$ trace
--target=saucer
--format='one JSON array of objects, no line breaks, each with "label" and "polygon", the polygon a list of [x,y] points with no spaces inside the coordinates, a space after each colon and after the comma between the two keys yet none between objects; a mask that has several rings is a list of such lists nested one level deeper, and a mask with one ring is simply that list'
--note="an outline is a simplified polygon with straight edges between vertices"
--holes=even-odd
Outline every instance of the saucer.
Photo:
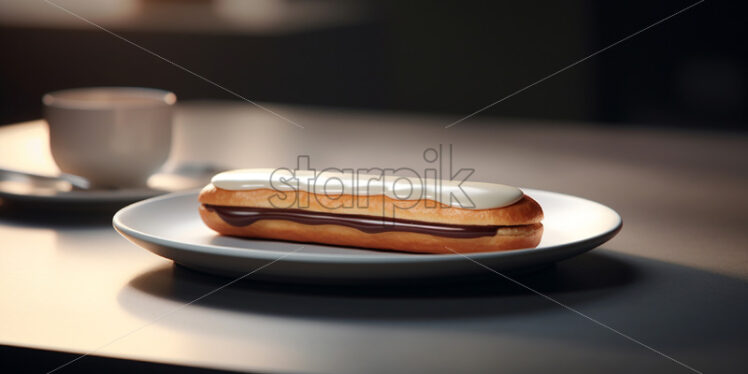
[{"label": "saucer", "polygon": [[3,203],[33,207],[48,208],[62,207],[99,208],[120,207],[138,201],[170,192],[169,191],[144,187],[140,188],[131,188],[100,190],[82,190],[58,191],[53,189],[21,185],[12,181],[0,181],[0,199]]},{"label": "saucer", "polygon": [[65,208],[90,209],[117,209],[129,204],[166,193],[191,189],[204,185],[208,181],[203,178],[197,178],[193,176],[183,176],[173,173],[156,173],[148,180],[148,186],[135,188],[103,189],[72,189],[64,190],[54,183],[46,184],[34,184],[11,178],[0,178],[0,200],[3,204],[18,205],[30,208],[50,209]]}]

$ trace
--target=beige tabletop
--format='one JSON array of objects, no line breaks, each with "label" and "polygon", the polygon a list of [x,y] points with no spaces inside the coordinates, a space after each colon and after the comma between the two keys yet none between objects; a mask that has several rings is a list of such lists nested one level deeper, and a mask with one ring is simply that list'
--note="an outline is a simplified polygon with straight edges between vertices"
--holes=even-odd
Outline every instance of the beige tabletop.
[{"label": "beige tabletop", "polygon": [[[557,191],[594,199],[619,211],[625,227],[615,239],[595,251],[558,264],[556,268],[518,278],[523,283],[639,342],[634,341],[500,278],[451,285],[353,288],[263,284],[247,279],[192,303],[188,303],[230,281],[179,268],[121,238],[106,219],[96,222],[71,209],[68,217],[30,217],[0,204],[0,344],[210,368],[249,371],[334,373],[367,372],[553,372],[690,372],[689,367],[706,373],[738,371],[748,365],[748,301],[748,139],[745,135],[591,124],[479,118],[445,129],[455,118],[424,115],[319,109],[274,105],[269,108],[304,127],[300,128],[248,104],[199,102],[182,105],[177,114],[173,151],[166,168],[205,162],[224,168],[249,167],[295,167],[298,155],[308,155],[313,168],[431,168],[422,155],[427,148],[441,149],[445,163],[451,146],[453,169],[474,168],[472,179]],[[0,127],[0,167],[54,173],[43,120]]]}]

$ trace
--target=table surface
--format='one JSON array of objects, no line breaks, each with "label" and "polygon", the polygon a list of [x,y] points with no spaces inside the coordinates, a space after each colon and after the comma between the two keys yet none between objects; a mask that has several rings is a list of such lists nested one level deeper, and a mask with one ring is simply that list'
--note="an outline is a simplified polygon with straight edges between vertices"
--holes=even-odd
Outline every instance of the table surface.
[{"label": "table surface", "polygon": [[[170,166],[191,162],[208,162],[225,167],[294,167],[298,155],[309,155],[313,167],[410,167],[418,171],[430,166],[422,157],[425,149],[451,146],[454,168],[475,168],[474,179],[564,192],[596,200],[617,210],[624,218],[624,230],[614,239],[595,251],[559,263],[555,268],[521,276],[517,280],[615,330],[611,330],[497,276],[476,282],[390,287],[332,287],[266,284],[246,279],[190,304],[186,304],[224,284],[229,280],[185,270],[126,241],[111,228],[108,218],[97,221],[70,210],[65,217],[30,218],[9,208],[0,215],[0,344],[200,367],[245,371],[336,373],[363,372],[539,372],[690,372],[683,364],[704,373],[733,372],[746,368],[748,343],[748,216],[748,138],[743,135],[587,124],[476,118],[444,130],[455,118],[424,115],[319,109],[276,105],[270,108],[305,127],[300,129],[248,104],[199,102],[179,106]],[[40,172],[54,172],[43,120],[0,128],[0,165]]]}]

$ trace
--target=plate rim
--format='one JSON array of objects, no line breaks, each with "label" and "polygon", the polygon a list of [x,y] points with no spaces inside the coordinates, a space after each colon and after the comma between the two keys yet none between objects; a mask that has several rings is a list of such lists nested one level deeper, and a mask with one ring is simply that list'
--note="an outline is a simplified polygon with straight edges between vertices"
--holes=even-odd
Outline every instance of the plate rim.
[{"label": "plate rim", "polygon": [[[617,221],[613,227],[599,234],[566,243],[536,248],[531,248],[503,251],[483,252],[459,254],[445,254],[427,255],[395,252],[375,255],[361,254],[354,254],[342,256],[338,254],[287,252],[279,252],[250,248],[243,248],[219,245],[202,245],[162,238],[133,228],[122,222],[122,217],[132,211],[157,201],[180,198],[193,194],[197,195],[201,189],[194,189],[164,194],[136,202],[119,209],[112,218],[112,224],[115,230],[128,240],[132,238],[161,246],[184,251],[197,252],[205,254],[273,261],[302,262],[348,264],[385,263],[393,264],[397,263],[426,262],[431,263],[450,262],[456,259],[463,259],[468,258],[476,260],[493,258],[521,256],[526,254],[551,252],[570,247],[577,247],[586,243],[600,241],[600,245],[615,237],[622,228],[623,222],[621,215],[613,209],[596,201],[564,193],[522,187],[522,191],[545,193],[573,199],[582,200],[599,206],[607,210],[614,215]],[[293,242],[287,244],[303,247],[307,243]]]}]

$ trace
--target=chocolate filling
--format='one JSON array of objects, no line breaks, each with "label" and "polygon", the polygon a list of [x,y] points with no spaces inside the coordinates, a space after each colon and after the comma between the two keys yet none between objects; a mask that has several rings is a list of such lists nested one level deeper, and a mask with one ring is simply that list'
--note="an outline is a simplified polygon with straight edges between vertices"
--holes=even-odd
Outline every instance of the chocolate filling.
[{"label": "chocolate filling", "polygon": [[250,225],[256,221],[265,219],[276,220],[285,220],[308,225],[319,225],[330,224],[351,227],[367,233],[379,233],[395,231],[412,232],[452,238],[472,238],[490,236],[494,236],[501,226],[463,225],[440,224],[403,219],[396,219],[372,216],[318,212],[295,209],[286,209],[243,207],[234,207],[211,205],[205,204],[205,208],[217,214],[222,220],[231,225],[240,227]]}]

